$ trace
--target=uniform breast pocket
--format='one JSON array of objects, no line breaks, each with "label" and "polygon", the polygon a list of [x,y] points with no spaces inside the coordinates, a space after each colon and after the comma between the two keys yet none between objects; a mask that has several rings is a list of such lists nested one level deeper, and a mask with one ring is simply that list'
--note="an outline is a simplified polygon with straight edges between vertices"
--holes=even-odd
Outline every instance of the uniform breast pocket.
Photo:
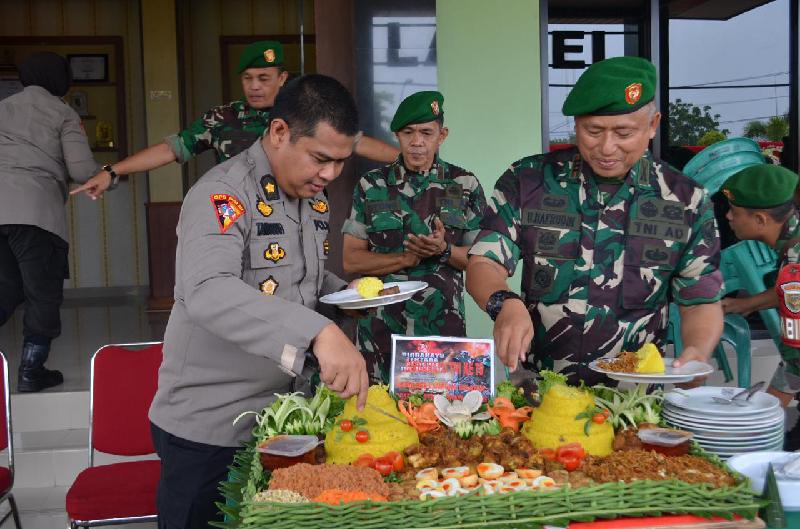
[{"label": "uniform breast pocket", "polygon": [[315,233],[315,242],[319,259],[323,260],[327,260],[330,252],[330,243],[328,237],[328,233],[327,232],[323,233]]},{"label": "uniform breast pocket", "polygon": [[575,230],[564,230],[544,228],[525,228],[523,234],[525,258],[525,264],[523,272],[523,287],[530,300],[546,303],[566,303],[569,296],[569,289],[574,277],[575,260],[579,254],[579,232]]},{"label": "uniform breast pocket", "polygon": [[445,237],[447,241],[456,246],[461,246],[463,242],[464,231],[466,227],[466,218],[464,209],[448,206],[442,206],[439,211],[439,216],[445,228]]},{"label": "uniform breast pocket", "polygon": [[649,237],[629,237],[626,243],[622,282],[622,306],[627,309],[642,309],[653,310],[662,306],[668,302],[669,287],[682,246],[678,241],[661,240]]},{"label": "uniform breast pocket", "polygon": [[402,247],[404,234],[403,229],[403,219],[400,211],[380,211],[371,214],[370,223],[367,229],[370,244],[375,247],[388,251],[395,250]]},{"label": "uniform breast pocket", "polygon": [[297,256],[293,255],[288,243],[288,237],[284,236],[280,237],[262,237],[252,242],[250,246],[250,256],[251,268],[256,269],[275,269],[289,266],[294,263]]}]

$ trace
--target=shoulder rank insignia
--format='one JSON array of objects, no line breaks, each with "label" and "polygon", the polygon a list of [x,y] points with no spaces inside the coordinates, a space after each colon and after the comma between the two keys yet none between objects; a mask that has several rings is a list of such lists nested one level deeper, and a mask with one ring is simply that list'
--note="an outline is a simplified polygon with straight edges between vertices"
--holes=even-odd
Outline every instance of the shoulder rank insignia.
[{"label": "shoulder rank insignia", "polygon": [[259,288],[261,292],[267,295],[273,295],[276,291],[279,286],[279,283],[271,274],[267,279],[260,283],[259,284]]},{"label": "shoulder rank insignia", "polygon": [[264,253],[265,260],[266,259],[276,263],[285,257],[286,254],[284,249],[280,247],[279,243],[270,243],[267,249]]},{"label": "shoulder rank insignia", "polygon": [[257,208],[260,213],[265,217],[269,217],[273,212],[273,207],[267,204],[259,197],[257,201]]},{"label": "shoulder rank insignia", "polygon": [[264,190],[265,194],[267,200],[272,201],[280,199],[280,192],[277,186],[275,179],[272,175],[265,175],[261,180],[261,185]]},{"label": "shoulder rank insignia", "polygon": [[323,200],[319,199],[311,202],[310,203],[312,209],[317,212],[323,214],[328,212],[328,203]]},{"label": "shoulder rank insignia", "polygon": [[225,233],[235,221],[245,213],[245,209],[239,200],[235,196],[227,194],[211,194],[210,198],[216,214],[220,227],[220,232]]}]

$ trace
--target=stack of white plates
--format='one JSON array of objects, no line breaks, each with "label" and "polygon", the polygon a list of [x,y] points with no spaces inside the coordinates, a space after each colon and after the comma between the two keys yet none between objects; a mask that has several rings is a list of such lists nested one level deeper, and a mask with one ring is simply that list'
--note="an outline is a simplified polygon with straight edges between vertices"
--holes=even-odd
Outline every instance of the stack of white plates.
[{"label": "stack of white plates", "polygon": [[781,450],[784,442],[784,411],[776,397],[763,392],[758,392],[743,406],[714,402],[712,396],[729,398],[739,388],[700,387],[689,390],[670,391],[666,394],[662,414],[666,422],[676,428],[694,433],[694,440],[706,450],[719,456],[724,459],[738,454],[758,451]]}]

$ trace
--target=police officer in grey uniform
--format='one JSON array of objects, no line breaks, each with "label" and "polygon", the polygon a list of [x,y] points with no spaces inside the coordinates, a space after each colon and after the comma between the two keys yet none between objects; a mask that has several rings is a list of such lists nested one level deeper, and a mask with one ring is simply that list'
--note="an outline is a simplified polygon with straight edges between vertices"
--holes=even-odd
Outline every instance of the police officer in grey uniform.
[{"label": "police officer in grey uniform", "polygon": [[306,350],[311,350],[319,363],[321,380],[344,397],[359,394],[359,407],[365,402],[368,382],[364,358],[336,325],[315,310],[319,296],[342,289],[346,283],[323,268],[328,254],[329,205],[323,188],[340,174],[344,162],[353,151],[358,129],[356,106],[348,91],[333,78],[309,74],[287,84],[277,97],[267,134],[245,151],[206,173],[189,192],[183,203],[178,228],[175,299],[164,339],[164,359],[160,369],[158,389],[150,410],[154,442],[163,464],[157,499],[160,528],[205,528],[211,520],[220,520],[214,501],[221,501],[217,485],[224,479],[237,447],[250,438],[253,421],[232,422],[241,412],[262,409],[274,394],[292,390],[293,376],[303,369]]}]

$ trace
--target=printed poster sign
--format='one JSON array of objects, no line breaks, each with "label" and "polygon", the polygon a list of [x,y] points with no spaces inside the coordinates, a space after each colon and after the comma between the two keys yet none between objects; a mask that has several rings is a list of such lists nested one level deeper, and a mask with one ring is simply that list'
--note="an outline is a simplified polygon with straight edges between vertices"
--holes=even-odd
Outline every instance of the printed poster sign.
[{"label": "printed poster sign", "polygon": [[494,342],[490,339],[475,339],[459,337],[411,337],[392,335],[392,354],[390,390],[403,399],[416,392],[430,399],[436,394],[445,394],[449,399],[462,397],[471,390],[479,390],[487,400],[493,395],[495,386],[494,375]]}]

